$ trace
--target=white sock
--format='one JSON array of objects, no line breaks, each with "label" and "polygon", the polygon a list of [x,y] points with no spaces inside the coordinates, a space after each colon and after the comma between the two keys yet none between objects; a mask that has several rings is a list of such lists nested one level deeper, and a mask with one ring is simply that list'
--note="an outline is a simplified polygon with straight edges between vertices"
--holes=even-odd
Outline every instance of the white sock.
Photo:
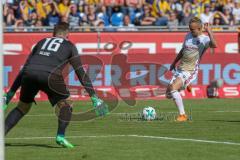
[{"label": "white sock", "polygon": [[185,114],[184,106],[183,103],[182,98],[179,92],[175,90],[173,91],[171,91],[171,92],[173,99],[174,100],[177,107],[179,111],[180,116],[181,115]]}]

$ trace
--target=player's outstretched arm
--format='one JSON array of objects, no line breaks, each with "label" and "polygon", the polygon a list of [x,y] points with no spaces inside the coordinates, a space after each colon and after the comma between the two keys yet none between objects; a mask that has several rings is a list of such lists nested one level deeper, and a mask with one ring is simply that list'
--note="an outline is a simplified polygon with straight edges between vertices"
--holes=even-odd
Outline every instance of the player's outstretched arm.
[{"label": "player's outstretched arm", "polygon": [[204,26],[205,31],[207,32],[210,39],[209,47],[212,48],[217,48],[217,46],[215,38],[214,39],[213,33],[208,23],[205,23]]},{"label": "player's outstretched arm", "polygon": [[79,56],[77,52],[77,50],[75,46],[74,47],[73,52],[75,56],[70,59],[69,61],[70,63],[73,67],[77,76],[79,79],[81,83],[84,87],[88,93],[91,98],[93,105],[95,109],[96,113],[97,116],[101,116],[105,115],[109,113],[108,107],[104,102],[103,100],[98,97],[94,89],[91,81],[89,77],[84,70]]},{"label": "player's outstretched arm", "polygon": [[5,94],[4,95],[6,105],[8,105],[11,100],[15,94],[17,90],[18,90],[21,85],[22,78],[23,74],[23,70],[25,66],[28,62],[30,58],[30,56],[31,58],[33,51],[34,53],[37,48],[37,44],[33,49],[26,61],[23,67],[18,74],[13,83],[9,91]]},{"label": "player's outstretched arm", "polygon": [[175,70],[175,66],[180,59],[182,58],[183,54],[183,48],[182,48],[177,56],[174,61],[171,65],[170,67],[170,71]]},{"label": "player's outstretched arm", "polygon": [[[103,100],[98,97],[94,89],[91,81],[89,77],[84,70],[81,64],[80,58],[78,57],[76,57],[73,63],[72,61],[71,64],[73,64],[73,67],[81,83],[84,87],[88,93],[91,98],[91,100],[95,109],[96,115],[99,116],[103,116],[109,113],[108,107],[104,102]],[[77,66],[79,67],[76,67]]]},{"label": "player's outstretched arm", "polygon": [[5,104],[4,109],[6,109],[8,104],[9,104],[11,100],[15,94],[17,90],[18,90],[21,85],[22,78],[23,74],[23,71],[25,66],[28,62],[33,53],[36,51],[38,44],[36,45],[35,46],[30,54],[27,59],[23,67],[18,74],[13,83],[10,89],[7,93],[4,94]]},{"label": "player's outstretched arm", "polygon": [[22,74],[23,76],[22,72],[23,74],[22,70],[21,70],[15,79],[9,91],[8,92],[4,94],[5,100],[6,105],[8,105],[11,100],[20,86],[21,86]]}]

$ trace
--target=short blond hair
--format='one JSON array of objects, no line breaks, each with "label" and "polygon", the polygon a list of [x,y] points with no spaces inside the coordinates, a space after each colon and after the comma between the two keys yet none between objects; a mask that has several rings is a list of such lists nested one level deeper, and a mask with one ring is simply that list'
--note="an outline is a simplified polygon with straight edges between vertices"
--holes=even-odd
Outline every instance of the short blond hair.
[{"label": "short blond hair", "polygon": [[194,17],[190,19],[189,25],[192,23],[196,23],[200,25],[201,26],[202,26],[202,22],[200,18],[196,17]]}]

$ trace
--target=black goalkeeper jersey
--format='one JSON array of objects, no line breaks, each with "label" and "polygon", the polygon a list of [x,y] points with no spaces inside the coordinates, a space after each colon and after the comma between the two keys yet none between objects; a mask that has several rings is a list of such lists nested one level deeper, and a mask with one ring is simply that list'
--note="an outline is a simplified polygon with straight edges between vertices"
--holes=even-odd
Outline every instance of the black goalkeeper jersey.
[{"label": "black goalkeeper jersey", "polygon": [[[69,63],[73,65],[73,67],[79,67],[81,66],[81,62],[79,56],[78,57],[78,52],[75,46],[69,41],[62,38],[56,37],[52,37],[50,38],[46,38],[39,41],[33,49],[26,62],[24,66],[24,70],[36,70],[41,71],[52,72],[53,70],[62,66],[62,67],[69,62]],[[78,76],[80,76],[79,73]]]},{"label": "black goalkeeper jersey", "polygon": [[66,65],[70,63],[72,66],[80,81],[85,88],[89,94],[90,96],[94,94],[95,94],[92,84],[89,78],[85,72],[82,66],[79,54],[78,53],[77,49],[74,44],[67,40],[63,38],[57,37],[50,37],[40,40],[34,47],[27,60],[22,70],[16,79],[12,87],[14,91],[15,90],[20,86],[20,82],[22,75],[26,71],[37,72],[41,73],[41,71],[46,72],[50,74],[52,73],[61,75],[61,73]]}]

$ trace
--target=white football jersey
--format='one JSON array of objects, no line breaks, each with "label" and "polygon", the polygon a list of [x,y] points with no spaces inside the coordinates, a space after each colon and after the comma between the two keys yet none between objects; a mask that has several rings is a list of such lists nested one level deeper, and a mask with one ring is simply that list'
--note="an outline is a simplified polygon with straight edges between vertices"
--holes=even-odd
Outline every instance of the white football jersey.
[{"label": "white football jersey", "polygon": [[185,39],[183,46],[183,56],[180,61],[179,67],[178,68],[182,70],[190,71],[194,71],[198,66],[199,61],[201,57],[208,47],[209,47],[210,39],[209,37],[203,34],[197,37],[193,37],[190,31],[186,36]]},{"label": "white football jersey", "polygon": [[202,55],[207,48],[209,47],[210,39],[209,37],[203,34],[197,37],[193,37],[190,31],[186,36],[184,41],[183,48],[197,49],[200,55]]}]

